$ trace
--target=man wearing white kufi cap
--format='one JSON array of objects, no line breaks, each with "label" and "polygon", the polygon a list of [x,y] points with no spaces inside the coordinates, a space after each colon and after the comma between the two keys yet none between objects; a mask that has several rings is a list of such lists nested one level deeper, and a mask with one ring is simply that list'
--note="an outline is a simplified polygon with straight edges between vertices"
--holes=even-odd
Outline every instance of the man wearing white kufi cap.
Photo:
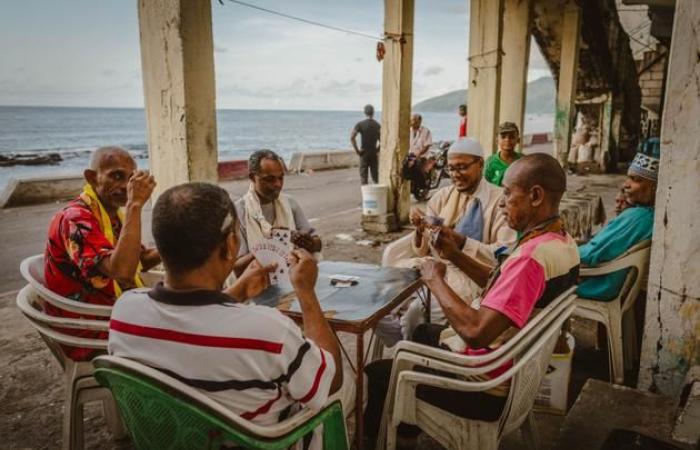
[{"label": "man wearing white kufi cap", "polygon": [[[482,175],[484,162],[482,146],[473,138],[461,138],[454,142],[448,151],[447,169],[453,184],[437,190],[426,205],[425,211],[415,207],[411,212],[410,221],[417,228],[412,234],[411,244],[413,257],[399,261],[398,267],[419,267],[423,259],[430,256],[443,260],[447,265],[447,284],[466,302],[471,302],[479,296],[482,289],[451,261],[464,265],[464,258],[478,270],[490,271],[496,264],[496,252],[515,243],[517,233],[508,227],[504,218],[499,212],[498,203],[502,189],[487,182]],[[415,328],[425,320],[423,306],[419,298],[414,300],[400,318],[390,315],[378,325],[377,332],[387,346],[391,346],[402,338],[410,338]],[[445,316],[437,302],[431,302],[431,323],[446,323]],[[462,255],[456,255],[447,249],[455,249]]]},{"label": "man wearing white kufi cap", "polygon": [[[616,259],[636,244],[652,238],[655,195],[659,164],[659,158],[638,152],[628,170],[628,175],[623,187],[625,199],[629,206],[603,228],[587,243],[579,247],[581,265],[595,266]],[[605,276],[585,278],[578,286],[577,295],[582,298],[600,301],[609,301],[615,299],[622,288],[629,269],[624,269]]]}]

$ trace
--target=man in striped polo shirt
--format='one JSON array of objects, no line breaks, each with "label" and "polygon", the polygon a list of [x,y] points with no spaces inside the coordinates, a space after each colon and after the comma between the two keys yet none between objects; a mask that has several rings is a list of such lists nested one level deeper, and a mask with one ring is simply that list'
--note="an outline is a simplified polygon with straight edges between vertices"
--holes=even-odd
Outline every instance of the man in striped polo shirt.
[{"label": "man in striped polo shirt", "polygon": [[152,231],[166,270],[165,281],[152,289],[137,289],[125,293],[115,304],[110,322],[109,354],[133,359],[162,371],[198,389],[244,418],[261,425],[273,424],[289,416],[298,403],[316,409],[321,408],[342,383],[341,359],[337,339],[323,315],[314,291],[318,266],[306,250],[294,250],[291,257],[290,278],[299,300],[303,316],[303,330],[276,309],[243,303],[261,292],[268,284],[268,274],[275,266],[263,267],[253,261],[230,288],[222,292],[223,283],[233,268],[239,248],[238,222],[234,205],[226,191],[215,185],[204,183],[189,183],[170,188],[159,197],[153,210]]},{"label": "man in striped polo shirt", "polygon": [[[509,227],[521,233],[515,247],[499,254],[499,264],[490,273],[485,265],[464,254],[448,234],[438,238],[435,246],[439,253],[451,260],[484,290],[479,306],[466,304],[445,281],[446,265],[438,260],[426,261],[421,268],[422,279],[442,307],[449,325],[423,324],[416,329],[412,340],[428,345],[443,347],[461,353],[475,355],[491,352],[504,343],[526,324],[536,308],[542,308],[575,283],[578,275],[579,261],[578,250],[575,242],[565,230],[558,214],[559,202],[566,188],[566,175],[555,158],[545,154],[532,154],[515,161],[509,168],[503,181],[504,189],[500,205]],[[500,417],[509,391],[509,382],[486,392],[459,392],[428,386],[417,386],[417,397],[456,415],[476,420],[493,421]],[[391,360],[383,360],[367,365],[369,400],[365,417],[367,433],[376,435],[391,372]],[[401,434],[407,437],[416,434],[415,427],[399,427]],[[488,377],[495,377],[507,370],[508,366],[495,369]]]}]

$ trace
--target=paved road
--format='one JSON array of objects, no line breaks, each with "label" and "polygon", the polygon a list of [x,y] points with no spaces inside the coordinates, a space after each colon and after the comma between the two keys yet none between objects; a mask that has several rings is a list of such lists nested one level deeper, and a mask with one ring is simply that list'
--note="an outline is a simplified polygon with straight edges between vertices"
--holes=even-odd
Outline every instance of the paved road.
[{"label": "paved road", "polygon": [[[24,284],[19,273],[19,264],[25,257],[43,252],[48,224],[52,216],[61,207],[62,203],[56,203],[0,210],[0,253],[3,257],[0,261],[0,293],[20,288]],[[356,168],[330,171],[316,172],[312,175],[300,175],[288,176],[285,182],[285,193],[294,196],[309,218],[322,218],[360,207],[361,203],[359,176]],[[245,193],[248,187],[247,180],[227,182],[223,185],[235,198]],[[152,242],[150,231],[150,206],[145,211],[143,231],[145,242]]]}]

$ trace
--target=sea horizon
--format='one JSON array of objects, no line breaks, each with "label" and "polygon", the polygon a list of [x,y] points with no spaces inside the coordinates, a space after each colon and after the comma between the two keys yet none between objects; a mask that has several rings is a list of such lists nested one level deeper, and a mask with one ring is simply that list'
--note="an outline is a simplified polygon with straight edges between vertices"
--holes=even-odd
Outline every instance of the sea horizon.
[{"label": "sea horizon", "polygon": [[[50,175],[64,175],[80,173],[86,165],[92,150],[105,145],[118,145],[128,150],[141,168],[148,168],[148,156],[146,140],[147,127],[144,107],[105,107],[21,105],[15,106],[1,105],[0,110],[0,155],[15,155],[59,153],[63,161],[56,165],[0,167],[0,190],[12,178]],[[219,160],[246,159],[253,151],[263,148],[273,149],[288,161],[294,152],[351,150],[350,133],[355,124],[364,118],[363,111],[329,110],[308,110],[240,109],[218,108],[217,113],[217,135]],[[460,118],[456,112],[422,112],[424,125],[431,129],[434,142],[456,139]],[[554,115],[527,114],[523,133],[546,132],[553,130]],[[375,118],[381,121],[381,111],[376,111]]]}]

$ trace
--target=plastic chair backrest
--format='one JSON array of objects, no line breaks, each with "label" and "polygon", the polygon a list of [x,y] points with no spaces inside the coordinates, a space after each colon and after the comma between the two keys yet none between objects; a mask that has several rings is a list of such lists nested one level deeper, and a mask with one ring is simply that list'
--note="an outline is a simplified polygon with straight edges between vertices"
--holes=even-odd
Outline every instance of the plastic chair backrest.
[{"label": "plastic chair backrest", "polygon": [[633,246],[617,258],[611,261],[595,267],[581,269],[581,276],[599,276],[616,272],[620,270],[628,269],[628,273],[620,290],[619,295],[621,302],[620,308],[623,313],[627,311],[634,303],[642,287],[642,285],[648,278],[649,263],[651,251],[651,240],[644,240]]},{"label": "plastic chair backrest", "polygon": [[414,257],[414,256],[411,244],[411,240],[415,234],[409,232],[408,234],[390,243],[383,252],[381,266],[384,267],[391,267],[395,266],[397,262],[403,259]]},{"label": "plastic chair backrest", "polygon": [[154,369],[132,360],[111,356],[100,356],[92,361],[96,368],[94,374],[99,383],[111,390],[117,403],[124,422],[137,449],[167,448],[172,449],[193,449],[220,448],[224,445],[242,445],[248,448],[282,449],[287,448],[320,425],[324,426],[324,449],[347,449],[344,419],[340,402],[336,400],[318,413],[306,409],[275,426],[264,427],[245,420],[200,392]]},{"label": "plastic chair backrest", "polygon": [[554,349],[564,321],[572,314],[575,309],[573,302],[575,296],[569,296],[567,306],[559,315],[539,336],[533,345],[533,349],[539,347],[539,351],[523,355],[516,359],[516,366],[518,358],[524,358],[528,361],[517,371],[513,375],[506,412],[502,418],[501,429],[509,432],[513,429],[520,426],[530,413],[541,384],[549,366]]},{"label": "plastic chair backrest", "polygon": [[62,328],[79,329],[85,329],[85,322],[91,322],[95,330],[98,325],[107,330],[108,322],[79,319],[63,318],[46,315],[41,309],[40,303],[42,298],[30,284],[19,291],[16,301],[17,306],[37,331],[61,366],[65,370],[69,358],[63,346],[69,346],[79,348],[87,348],[107,351],[107,340],[83,338],[67,334],[61,331]]},{"label": "plastic chair backrest", "polygon": [[110,317],[112,308],[113,307],[104,305],[96,305],[80,302],[63,297],[53,292],[46,287],[44,273],[44,259],[42,254],[25,258],[20,265],[20,272],[25,279],[41,296],[46,301],[58,308],[78,314],[106,317]]},{"label": "plastic chair backrest", "polygon": [[[433,358],[468,367],[474,367],[474,374],[487,372],[498,368],[507,363],[524,348],[528,347],[532,341],[560,315],[562,311],[568,307],[573,300],[573,296],[576,286],[572,286],[553,300],[537,314],[528,321],[526,325],[511,338],[496,350],[479,356],[469,356],[442,349],[427,349]],[[412,342],[402,341],[397,344],[397,352],[402,350],[411,351],[414,346],[424,347]]]},{"label": "plastic chair backrest", "polygon": [[28,285],[19,291],[16,302],[18,307],[42,336],[59,344],[85,348],[102,349],[107,349],[107,340],[84,338],[65,333],[61,329],[70,329],[104,331],[108,331],[109,323],[103,320],[93,320],[78,318],[68,318],[51,316],[43,312],[41,308],[41,301],[43,297],[36,292],[32,286]]},{"label": "plastic chair backrest", "polygon": [[624,314],[634,303],[641,289],[643,283],[648,282],[648,276],[649,264],[651,253],[651,240],[644,240],[632,247],[619,258],[631,262],[631,267],[621,290],[621,298],[623,302],[620,308]]}]

